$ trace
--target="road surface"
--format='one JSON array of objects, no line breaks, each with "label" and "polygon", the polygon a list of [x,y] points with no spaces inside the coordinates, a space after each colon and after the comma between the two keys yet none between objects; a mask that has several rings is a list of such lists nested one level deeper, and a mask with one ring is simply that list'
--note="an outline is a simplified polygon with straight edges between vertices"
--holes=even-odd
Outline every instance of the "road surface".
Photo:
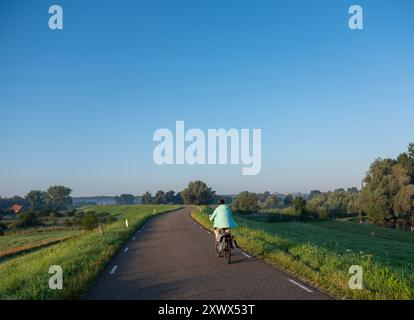
[{"label": "road surface", "polygon": [[211,300],[276,299],[331,299],[327,295],[274,268],[267,264],[253,258],[244,252],[235,253],[232,260],[232,264],[227,265],[223,258],[217,258],[214,251],[214,237],[211,233],[194,222],[190,216],[190,209],[186,208],[177,211],[161,215],[151,220],[138,231],[134,235],[114,257],[107,265],[86,294],[84,299],[178,299]]}]

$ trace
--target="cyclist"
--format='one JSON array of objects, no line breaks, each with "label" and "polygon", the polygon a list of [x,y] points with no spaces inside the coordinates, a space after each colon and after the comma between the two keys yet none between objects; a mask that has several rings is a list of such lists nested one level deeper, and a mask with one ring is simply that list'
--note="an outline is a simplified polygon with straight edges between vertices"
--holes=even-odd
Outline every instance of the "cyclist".
[{"label": "cyclist", "polygon": [[210,216],[210,221],[214,221],[214,225],[213,225],[215,233],[215,238],[217,243],[218,242],[220,241],[220,230],[223,229],[229,233],[230,233],[230,229],[237,227],[236,223],[235,223],[231,209],[226,205],[224,200],[220,198],[219,205]]}]

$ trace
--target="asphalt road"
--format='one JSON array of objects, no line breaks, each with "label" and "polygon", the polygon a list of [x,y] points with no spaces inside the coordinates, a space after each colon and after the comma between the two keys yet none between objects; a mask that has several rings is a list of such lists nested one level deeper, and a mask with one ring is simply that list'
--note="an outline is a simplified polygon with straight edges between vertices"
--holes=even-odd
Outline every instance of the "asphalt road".
[{"label": "asphalt road", "polygon": [[227,265],[223,258],[217,258],[214,251],[214,236],[191,219],[189,208],[180,210],[159,216],[148,222],[130,239],[108,264],[83,299],[199,299],[203,300],[212,299],[240,300],[247,299],[331,299],[327,295],[278,270],[267,264],[253,258],[244,252],[235,253],[232,260],[232,264]]}]

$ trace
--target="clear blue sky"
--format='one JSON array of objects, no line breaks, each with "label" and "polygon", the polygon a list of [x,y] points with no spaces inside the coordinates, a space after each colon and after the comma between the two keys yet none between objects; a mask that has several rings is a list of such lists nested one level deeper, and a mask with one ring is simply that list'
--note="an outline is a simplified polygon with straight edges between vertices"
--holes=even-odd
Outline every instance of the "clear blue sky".
[{"label": "clear blue sky", "polygon": [[[32,189],[45,189],[50,185],[61,184],[71,187],[77,196],[129,193],[140,194],[147,190],[169,189],[182,190],[191,179],[202,179],[220,193],[234,193],[245,190],[286,192],[333,189],[339,187],[358,186],[370,163],[377,157],[393,157],[405,150],[408,143],[414,139],[414,1],[347,1],[343,0],[309,1],[243,0],[49,1],[17,1],[5,0],[0,3],[0,196],[23,195]],[[174,128],[175,120],[184,120],[188,128],[262,128],[262,172],[257,176],[241,176],[241,166],[156,166],[152,159],[153,148],[152,133],[159,128]],[[48,6],[55,3],[60,4],[64,11],[64,30],[51,32],[48,27]],[[358,3],[364,8],[364,31],[348,30],[348,7]]]}]

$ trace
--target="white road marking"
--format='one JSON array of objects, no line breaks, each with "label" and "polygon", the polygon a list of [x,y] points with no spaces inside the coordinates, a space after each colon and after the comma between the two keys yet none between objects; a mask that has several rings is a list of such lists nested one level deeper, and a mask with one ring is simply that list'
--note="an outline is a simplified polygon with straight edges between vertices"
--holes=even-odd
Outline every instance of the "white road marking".
[{"label": "white road marking", "polygon": [[127,252],[129,249],[129,247],[126,247],[124,250],[124,252]]},{"label": "white road marking", "polygon": [[118,267],[118,265],[115,265],[110,272],[110,274],[114,274],[116,271]]},{"label": "white road marking", "polygon": [[294,280],[290,279],[287,280],[294,284],[306,291],[310,293],[311,293],[314,291],[302,285]]},{"label": "white road marking", "polygon": [[252,258],[252,257],[245,253],[246,252],[241,252],[242,254],[248,258]]},{"label": "white road marking", "polygon": [[211,232],[209,231],[206,232],[209,234],[211,234]]}]

